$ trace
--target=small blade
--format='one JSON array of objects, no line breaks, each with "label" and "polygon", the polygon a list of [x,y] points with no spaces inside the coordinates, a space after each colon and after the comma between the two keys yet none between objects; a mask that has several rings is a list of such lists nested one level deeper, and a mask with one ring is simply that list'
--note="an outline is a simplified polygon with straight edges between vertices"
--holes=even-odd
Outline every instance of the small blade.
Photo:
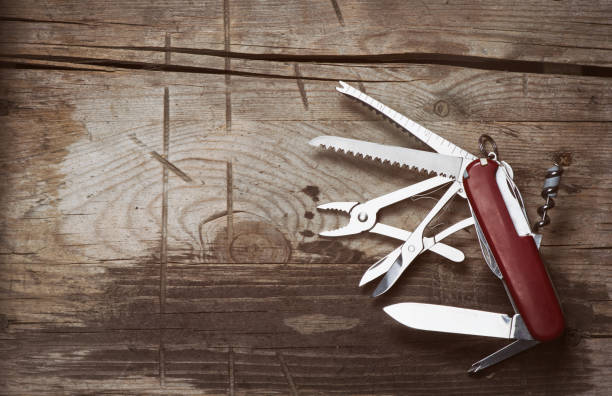
[{"label": "small blade", "polygon": [[399,278],[403,271],[403,266],[402,264],[405,260],[409,263],[415,258],[413,257],[406,259],[400,252],[400,254],[391,266],[383,278],[377,286],[373,293],[373,297],[377,297],[382,294],[389,290],[393,285]]},{"label": "small blade", "polygon": [[386,273],[396,260],[400,257],[401,253],[401,246],[400,246],[386,256],[381,259],[375,263],[365,272],[360,281],[359,285],[360,287],[369,282]]},{"label": "small blade", "polygon": [[348,154],[356,156],[369,157],[384,163],[387,162],[392,165],[404,166],[417,169],[457,178],[464,158],[395,146],[391,146],[374,143],[352,139],[332,136],[320,136],[311,140],[309,144],[313,146],[321,146],[327,149],[341,150]]},{"label": "small blade", "polygon": [[493,337],[510,339],[512,330],[512,318],[505,314],[496,313],[448,306],[418,303],[400,303],[385,307],[384,311],[396,320],[408,327],[422,330]]},{"label": "small blade", "polygon": [[528,349],[538,344],[539,342],[535,340],[517,340],[512,343],[488,356],[473,364],[467,372],[471,374],[474,374],[484,369],[500,362]]}]

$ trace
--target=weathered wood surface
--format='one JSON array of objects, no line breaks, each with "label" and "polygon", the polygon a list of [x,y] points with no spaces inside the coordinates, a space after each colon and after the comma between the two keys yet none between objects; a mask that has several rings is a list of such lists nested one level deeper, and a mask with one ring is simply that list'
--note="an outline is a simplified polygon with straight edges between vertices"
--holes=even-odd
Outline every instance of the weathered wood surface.
[{"label": "weathered wood surface", "polygon": [[[479,2],[250,2],[221,0],[212,2],[45,2],[6,2],[1,8],[2,30],[0,92],[1,155],[0,306],[0,394],[10,394],[388,395],[393,394],[607,394],[612,386],[610,208],[612,152],[610,2],[483,3]],[[545,170],[555,157],[568,164],[550,226],[544,229],[543,255],[565,310],[568,332],[562,339],[534,349],[472,378],[464,373],[471,363],[504,345],[503,341],[411,331],[390,320],[380,308],[393,302],[418,301],[510,312],[504,290],[484,264],[473,230],[457,233],[447,241],[467,253],[465,263],[455,264],[429,253],[422,255],[394,289],[377,300],[370,298],[372,288],[358,289],[357,282],[368,265],[394,247],[395,242],[369,235],[332,240],[316,237],[317,232],[343,224],[345,217],[315,211],[316,204],[329,201],[366,200],[424,178],[401,170],[321,152],[306,144],[314,136],[330,134],[421,148],[420,144],[335,91],[338,78],[350,81],[380,100],[474,153],[478,136],[486,132],[495,138],[505,159],[512,164],[532,218],[542,201],[539,195]],[[432,199],[418,199],[384,211],[383,221],[411,230],[431,207]],[[449,223],[469,214],[465,204],[457,200],[438,222]]]}]

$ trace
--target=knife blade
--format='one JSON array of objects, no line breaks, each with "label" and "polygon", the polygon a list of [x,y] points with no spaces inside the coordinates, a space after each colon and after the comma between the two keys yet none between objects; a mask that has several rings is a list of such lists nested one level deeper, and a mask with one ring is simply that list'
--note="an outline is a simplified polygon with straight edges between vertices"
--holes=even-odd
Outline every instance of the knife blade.
[{"label": "knife blade", "polygon": [[384,163],[387,162],[392,165],[405,166],[419,170],[436,173],[457,179],[463,163],[464,158],[395,146],[390,146],[358,140],[332,136],[320,136],[311,140],[309,144],[316,147],[320,146],[327,149],[339,150],[355,156],[369,157]]},{"label": "knife blade", "polygon": [[492,337],[510,339],[522,339],[529,340],[533,339],[525,328],[520,315],[509,316],[505,314],[441,305],[418,303],[401,303],[384,307],[384,311],[397,321],[409,327],[422,330]]}]

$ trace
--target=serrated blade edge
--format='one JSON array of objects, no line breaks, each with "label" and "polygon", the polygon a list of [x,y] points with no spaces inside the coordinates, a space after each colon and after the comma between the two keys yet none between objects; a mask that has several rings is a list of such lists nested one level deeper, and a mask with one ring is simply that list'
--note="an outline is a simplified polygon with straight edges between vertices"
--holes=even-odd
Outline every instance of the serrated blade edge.
[{"label": "serrated blade edge", "polygon": [[376,111],[387,117],[402,128],[426,144],[439,153],[454,156],[460,156],[470,160],[476,159],[475,156],[422,126],[364,93],[356,89],[342,81],[339,81],[341,87],[335,88],[340,92],[361,102],[366,104]]},{"label": "serrated blade edge", "polygon": [[403,166],[421,171],[431,172],[448,177],[457,178],[462,165],[463,158],[401,147],[385,145],[352,139],[333,136],[320,136],[311,140],[309,144],[313,146],[340,151],[359,157],[368,158],[392,165]]}]

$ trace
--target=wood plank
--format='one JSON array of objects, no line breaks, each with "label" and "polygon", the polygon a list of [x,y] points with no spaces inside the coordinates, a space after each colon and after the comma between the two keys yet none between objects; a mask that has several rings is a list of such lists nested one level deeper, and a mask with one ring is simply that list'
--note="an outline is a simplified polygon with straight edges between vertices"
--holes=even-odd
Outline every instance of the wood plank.
[{"label": "wood plank", "polygon": [[[231,2],[230,13],[232,17],[231,40],[232,47],[244,52],[267,51],[273,53],[378,54],[428,53],[482,56],[490,58],[563,61],[569,63],[590,63],[599,55],[605,60],[600,64],[609,64],[609,47],[607,42],[611,32],[604,18],[610,11],[609,4],[566,3],[553,6],[544,2],[526,4],[519,2],[489,2],[465,1],[459,2],[441,1],[424,3],[420,2],[389,1],[373,3],[368,1],[348,2],[319,1],[308,5],[298,1],[284,3],[285,11],[279,14],[276,3]],[[344,24],[337,20],[340,12]],[[267,29],[256,28],[263,23]],[[334,2],[339,6],[334,14]]]},{"label": "wood plank", "polygon": [[[431,254],[423,255],[393,292],[375,301],[355,285],[365,267],[396,244],[369,236],[328,241],[315,237],[317,231],[342,225],[342,217],[313,210],[319,202],[369,198],[420,179],[400,170],[318,152],[305,143],[314,136],[328,133],[420,148],[418,144],[334,92],[332,82],[305,84],[310,108],[305,110],[295,82],[237,77],[233,79],[232,127],[226,131],[224,76],[133,72],[103,73],[22,70],[3,74],[5,121],[4,167],[2,273],[4,327],[1,344],[8,357],[1,365],[9,380],[2,386],[8,393],[101,390],[109,392],[222,394],[232,386],[236,394],[314,393],[364,394],[396,392],[407,387],[425,391],[442,378],[449,394],[473,391],[471,379],[462,373],[469,364],[500,346],[498,342],[415,332],[399,327],[382,313],[380,306],[410,300],[505,311],[511,309],[502,288],[483,263],[472,231],[457,234],[448,241],[465,252],[468,260],[460,264],[446,262]],[[457,80],[456,103],[444,118],[434,111],[436,84],[365,83],[366,90],[430,127],[467,148],[481,132],[493,135],[514,168],[529,209],[542,203],[538,193],[548,161],[557,154],[570,160],[550,229],[545,229],[543,252],[564,307],[570,330],[564,340],[537,348],[492,370],[482,393],[548,389],[551,382],[562,383],[564,392],[603,390],[611,384],[596,372],[609,358],[610,314],[609,227],[600,210],[608,210],[609,181],[603,169],[610,165],[608,120],[592,121],[589,111],[575,111],[579,120],[552,121],[569,95],[606,97],[605,83],[591,77],[555,77],[565,94],[547,96],[550,103],[537,109],[521,104],[500,122],[501,109],[483,120],[452,109],[473,107],[479,92],[500,92],[502,96],[522,79],[503,73],[438,69]],[[384,213],[384,220],[409,229],[429,210],[431,200],[421,199]],[[164,164],[168,170],[167,259],[161,251]],[[168,86],[169,165],[151,153],[164,153],[164,86]],[[39,372],[41,360],[54,363],[35,382],[20,373]],[[227,210],[228,166],[231,162],[232,223]],[[443,222],[467,216],[467,209],[458,204]],[[160,268],[165,268],[163,298],[160,292]],[[424,70],[408,68],[402,79]],[[510,85],[498,91],[491,89],[500,82]]]},{"label": "wood plank", "polygon": [[[205,265],[194,263],[173,266],[169,271],[168,307],[162,323],[169,389],[194,390],[217,393],[227,385],[224,366],[229,360],[227,345],[233,345],[236,387],[246,393],[250,389],[288,392],[277,355],[281,353],[297,387],[305,391],[336,391],[343,393],[395,392],[406,386],[427,389],[439,377],[451,393],[469,389],[472,381],[463,371],[476,358],[500,346],[503,341],[424,333],[400,328],[377,309],[382,305],[407,300],[448,303],[466,306],[476,304],[485,309],[510,309],[502,289],[480,260],[470,259],[463,269],[426,260],[413,268],[412,275],[382,300],[374,300],[354,286],[362,269],[357,264],[287,265]],[[89,322],[79,326],[64,323],[46,324],[40,333],[26,328],[27,323],[11,325],[8,333],[17,337],[17,343],[3,344],[9,360],[2,364],[12,380],[37,392],[45,384],[44,377],[33,381],[16,375],[19,369],[37,370],[41,361],[52,361],[47,375],[53,378],[67,378],[70,389],[155,390],[150,378],[156,377],[159,366],[156,344],[159,332],[150,321],[158,316],[154,312],[144,313],[145,305],[126,293],[130,281],[144,286],[142,265],[109,270],[105,290],[76,294],[66,291],[61,299],[79,301],[83,311],[72,313],[64,307],[56,307],[67,316],[88,317]],[[483,392],[499,387],[501,393],[515,389],[521,392],[535,387],[543,374],[553,383],[562,382],[572,389],[584,390],[609,386],[609,379],[594,376],[594,369],[609,360],[609,345],[589,329],[603,326],[609,335],[609,315],[585,315],[590,303],[607,297],[606,283],[565,281],[552,274],[568,316],[571,336],[506,362],[491,373]],[[601,251],[591,250],[583,260],[587,263],[606,262]],[[28,267],[32,273],[46,273],[49,267],[45,265]],[[571,256],[571,248],[559,249],[559,257]],[[609,279],[609,268],[602,264],[600,276]],[[579,268],[573,261],[564,259],[566,267]],[[47,276],[48,284],[66,280]],[[39,291],[33,286],[28,295],[39,295]],[[475,248],[470,257],[478,255]]]},{"label": "wood plank", "polygon": [[191,2],[174,0],[162,2],[133,3],[128,6],[116,1],[95,5],[74,1],[55,2],[42,8],[30,1],[5,3],[0,12],[9,27],[3,32],[4,42],[128,46],[163,46],[165,34],[169,33],[177,47],[224,50],[224,12],[229,18],[229,49],[235,53],[258,54],[286,54],[303,56],[382,55],[413,54],[436,54],[512,60],[606,66],[610,66],[610,40],[612,29],[607,20],[612,10],[607,2],[572,1],[552,4],[544,1],[525,3],[517,1],[505,2],[447,1],[423,2],[386,1],[373,3],[368,1],[349,2],[320,0],[306,4],[299,1],[283,2],[282,13],[275,2],[229,1],[225,11],[223,1]]}]

